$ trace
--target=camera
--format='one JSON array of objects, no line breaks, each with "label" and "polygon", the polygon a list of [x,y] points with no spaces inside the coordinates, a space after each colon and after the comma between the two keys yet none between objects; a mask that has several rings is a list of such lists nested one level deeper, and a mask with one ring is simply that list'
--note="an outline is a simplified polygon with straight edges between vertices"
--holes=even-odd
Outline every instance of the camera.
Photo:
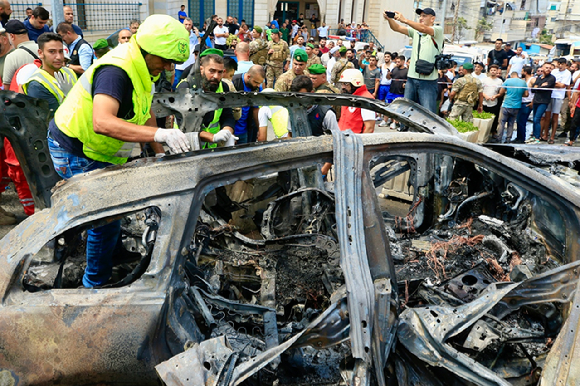
[{"label": "camera", "polygon": [[389,18],[394,18],[395,16],[395,12],[387,11],[385,11],[385,15]]},{"label": "camera", "polygon": [[445,70],[449,69],[453,67],[451,62],[452,54],[439,54],[435,56],[435,65],[438,71],[439,70]]}]

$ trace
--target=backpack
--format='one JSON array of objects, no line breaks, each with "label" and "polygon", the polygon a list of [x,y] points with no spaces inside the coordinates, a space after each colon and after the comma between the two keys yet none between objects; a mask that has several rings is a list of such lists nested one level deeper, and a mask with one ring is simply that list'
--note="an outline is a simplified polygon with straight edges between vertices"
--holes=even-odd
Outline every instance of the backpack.
[{"label": "backpack", "polygon": [[478,96],[478,87],[477,82],[475,78],[471,77],[471,79],[467,81],[463,88],[459,92],[457,100],[462,102],[466,102],[471,105],[474,104]]}]

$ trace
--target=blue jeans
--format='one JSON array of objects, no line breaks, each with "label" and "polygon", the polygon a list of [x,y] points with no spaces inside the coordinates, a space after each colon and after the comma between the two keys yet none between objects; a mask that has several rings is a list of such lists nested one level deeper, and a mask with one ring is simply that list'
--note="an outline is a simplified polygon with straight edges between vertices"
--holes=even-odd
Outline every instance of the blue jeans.
[{"label": "blue jeans", "polygon": [[[498,138],[501,143],[505,143],[510,141],[512,137],[513,131],[513,126],[516,120],[519,110],[518,108],[510,108],[502,107],[502,118],[500,126],[498,130],[498,135],[497,133]],[[503,135],[506,123],[507,123],[507,129],[506,140],[503,139]]]},{"label": "blue jeans", "polygon": [[433,80],[424,80],[412,78],[408,78],[405,87],[404,97],[418,103],[435,114],[437,114],[437,89],[438,91],[437,79]]},{"label": "blue jeans", "polygon": [[522,103],[517,117],[517,141],[523,143],[526,139],[526,131],[527,121],[530,114],[533,109],[527,106],[530,103]]},{"label": "blue jeans", "polygon": [[239,134],[234,134],[238,139],[236,142],[236,144],[241,145],[239,144],[244,144],[248,143],[248,134],[246,131],[245,133]]},{"label": "blue jeans", "polygon": [[[82,280],[85,287],[90,288],[106,284],[112,273],[112,258],[121,230],[121,222],[117,220],[105,225],[88,230],[86,257],[87,261],[87,266]],[[110,163],[95,161],[87,158],[74,155],[68,152],[60,146],[60,144],[49,135],[48,142],[50,153],[56,172],[64,179],[68,179],[75,175],[106,167],[111,165]]]},{"label": "blue jeans", "polygon": [[535,103],[533,105],[533,134],[534,138],[539,140],[541,135],[541,119],[545,112],[548,106],[548,104],[544,103],[541,104]]}]

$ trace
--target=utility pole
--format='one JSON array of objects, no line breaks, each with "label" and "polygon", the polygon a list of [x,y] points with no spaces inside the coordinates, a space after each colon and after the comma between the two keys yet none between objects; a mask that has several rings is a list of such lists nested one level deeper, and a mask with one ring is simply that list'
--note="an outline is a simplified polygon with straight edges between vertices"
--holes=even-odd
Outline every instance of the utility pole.
[{"label": "utility pole", "polygon": [[562,26],[560,38],[564,38],[564,35],[566,31],[566,27],[567,21],[568,13],[570,6],[570,0],[568,0],[567,3],[565,11],[564,20],[563,26]]},{"label": "utility pole", "polygon": [[441,26],[444,33],[445,33],[445,22],[447,7],[447,0],[443,0],[443,3],[441,11],[442,18],[441,21]]},{"label": "utility pole", "polygon": [[52,3],[52,14],[53,26],[53,30],[56,31],[56,28],[60,23],[65,21],[64,19],[64,15],[63,6],[64,8],[63,0],[54,0]]},{"label": "utility pole", "polygon": [[460,0],[456,0],[455,8],[454,13],[453,29],[452,36],[452,42],[455,42],[456,38],[457,29],[458,19],[458,12],[459,10]]}]

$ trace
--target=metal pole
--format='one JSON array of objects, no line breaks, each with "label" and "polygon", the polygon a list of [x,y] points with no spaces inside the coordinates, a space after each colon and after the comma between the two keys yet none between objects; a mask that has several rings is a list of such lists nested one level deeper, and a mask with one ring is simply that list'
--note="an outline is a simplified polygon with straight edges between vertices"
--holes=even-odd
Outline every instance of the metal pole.
[{"label": "metal pole", "polygon": [[502,39],[503,39],[504,20],[505,12],[506,12],[505,5],[504,3],[504,8],[502,14],[501,24],[500,29],[500,34],[499,38]]},{"label": "metal pole", "polygon": [[441,22],[441,26],[444,33],[445,31],[445,22],[447,7],[447,0],[443,0],[443,3],[441,11],[442,17]]},{"label": "metal pole", "polygon": [[53,0],[52,5],[52,14],[53,26],[53,30],[56,31],[56,28],[60,23],[65,21],[63,7],[64,7],[63,0]]}]

